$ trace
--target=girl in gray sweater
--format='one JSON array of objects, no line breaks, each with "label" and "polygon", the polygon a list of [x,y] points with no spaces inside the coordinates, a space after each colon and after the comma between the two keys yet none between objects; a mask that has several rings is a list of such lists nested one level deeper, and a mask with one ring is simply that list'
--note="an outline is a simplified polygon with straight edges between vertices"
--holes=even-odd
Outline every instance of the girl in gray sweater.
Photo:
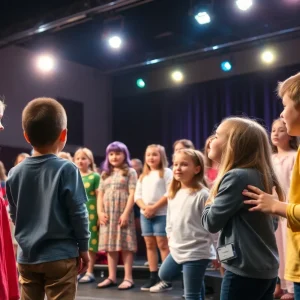
[{"label": "girl in gray sweater", "polygon": [[210,146],[209,158],[220,163],[219,174],[211,191],[210,198],[202,215],[202,224],[209,232],[214,233],[221,231],[218,243],[218,255],[226,271],[223,279],[221,291],[221,300],[272,300],[278,271],[278,254],[274,232],[272,216],[259,212],[248,212],[249,206],[244,204],[243,190],[249,185],[258,186],[261,190],[271,193],[272,187],[276,186],[277,193],[283,200],[283,193],[279,185],[271,163],[271,151],[267,133],[264,128],[255,121],[245,118],[231,117],[223,121],[216,131],[215,137]]}]

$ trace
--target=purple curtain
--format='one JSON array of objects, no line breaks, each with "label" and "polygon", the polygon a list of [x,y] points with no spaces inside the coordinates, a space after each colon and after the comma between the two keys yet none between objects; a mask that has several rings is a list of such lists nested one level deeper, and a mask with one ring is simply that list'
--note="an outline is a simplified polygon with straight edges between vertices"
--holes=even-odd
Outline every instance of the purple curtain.
[{"label": "purple curtain", "polygon": [[184,86],[158,92],[138,95],[133,97],[119,98],[114,99],[113,106],[113,135],[115,140],[120,140],[127,144],[133,156],[142,158],[146,147],[152,143],[158,143],[165,146],[170,156],[172,152],[172,145],[175,140],[185,138],[192,140],[198,149],[202,149],[206,139],[215,129],[222,119],[231,115],[247,116],[255,118],[269,129],[273,119],[278,118],[282,108],[281,100],[277,98],[276,93],[277,83],[298,72],[300,65],[278,69],[273,69],[263,72],[232,77],[224,79]]}]

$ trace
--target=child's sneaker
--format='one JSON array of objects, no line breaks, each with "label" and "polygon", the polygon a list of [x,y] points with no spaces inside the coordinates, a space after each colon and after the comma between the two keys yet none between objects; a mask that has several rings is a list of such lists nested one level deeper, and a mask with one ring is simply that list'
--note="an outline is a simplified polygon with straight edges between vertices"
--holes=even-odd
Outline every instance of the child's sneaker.
[{"label": "child's sneaker", "polygon": [[154,286],[150,288],[150,292],[152,293],[156,293],[172,290],[172,285],[173,284],[169,283],[163,281],[161,281]]},{"label": "child's sneaker", "polygon": [[141,287],[141,290],[144,291],[150,291],[150,288],[154,286],[159,282],[159,278],[150,278],[148,282]]}]

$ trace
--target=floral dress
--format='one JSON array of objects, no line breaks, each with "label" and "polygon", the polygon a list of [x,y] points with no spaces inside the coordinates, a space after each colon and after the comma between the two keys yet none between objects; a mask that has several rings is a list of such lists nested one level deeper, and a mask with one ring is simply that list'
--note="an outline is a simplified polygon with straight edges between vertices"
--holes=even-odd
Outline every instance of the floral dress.
[{"label": "floral dress", "polygon": [[135,169],[129,168],[127,176],[123,176],[121,171],[114,172],[108,177],[101,181],[99,189],[104,193],[103,202],[104,212],[108,215],[109,219],[108,224],[100,226],[99,251],[105,251],[109,252],[126,250],[135,252],[137,249],[136,235],[133,210],[131,211],[128,224],[125,228],[121,228],[119,224],[119,219],[125,209],[128,199],[130,189],[135,189],[137,181],[137,175]]},{"label": "floral dress", "polygon": [[88,199],[88,201],[86,204],[89,215],[89,230],[91,234],[91,236],[89,242],[89,251],[98,252],[98,238],[99,236],[97,224],[98,219],[97,212],[97,199],[96,192],[98,189],[100,180],[100,176],[98,173],[94,172],[84,176],[82,176],[82,178]]}]

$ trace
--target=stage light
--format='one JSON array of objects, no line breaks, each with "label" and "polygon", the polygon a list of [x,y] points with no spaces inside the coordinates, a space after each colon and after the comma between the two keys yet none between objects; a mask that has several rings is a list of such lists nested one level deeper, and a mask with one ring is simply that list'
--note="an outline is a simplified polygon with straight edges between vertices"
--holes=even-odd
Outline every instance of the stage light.
[{"label": "stage light", "polygon": [[182,72],[181,72],[177,70],[178,71],[174,71],[171,75],[172,79],[176,82],[181,82],[183,80],[183,76]]},{"label": "stage light", "polygon": [[273,63],[275,59],[275,55],[273,51],[269,50],[266,50],[262,52],[261,57],[262,61],[267,64],[269,64]]},{"label": "stage light", "polygon": [[207,24],[211,22],[211,19],[209,14],[205,11],[202,11],[195,15],[195,17],[196,21],[201,25]]},{"label": "stage light", "polygon": [[221,69],[225,72],[231,71],[232,67],[231,63],[229,61],[225,61],[221,63]]},{"label": "stage light", "polygon": [[249,9],[253,4],[253,1],[251,0],[237,0],[236,3],[237,6],[240,10],[245,11]]},{"label": "stage light", "polygon": [[111,48],[115,49],[119,49],[122,43],[122,41],[120,37],[118,36],[113,36],[109,38],[108,42]]},{"label": "stage light", "polygon": [[52,56],[48,55],[42,55],[38,57],[37,62],[37,66],[41,71],[45,72],[49,72],[53,70],[54,66],[54,60]]},{"label": "stage light", "polygon": [[144,80],[140,78],[140,80],[139,78],[136,82],[137,87],[142,88],[144,88],[146,85]]}]

